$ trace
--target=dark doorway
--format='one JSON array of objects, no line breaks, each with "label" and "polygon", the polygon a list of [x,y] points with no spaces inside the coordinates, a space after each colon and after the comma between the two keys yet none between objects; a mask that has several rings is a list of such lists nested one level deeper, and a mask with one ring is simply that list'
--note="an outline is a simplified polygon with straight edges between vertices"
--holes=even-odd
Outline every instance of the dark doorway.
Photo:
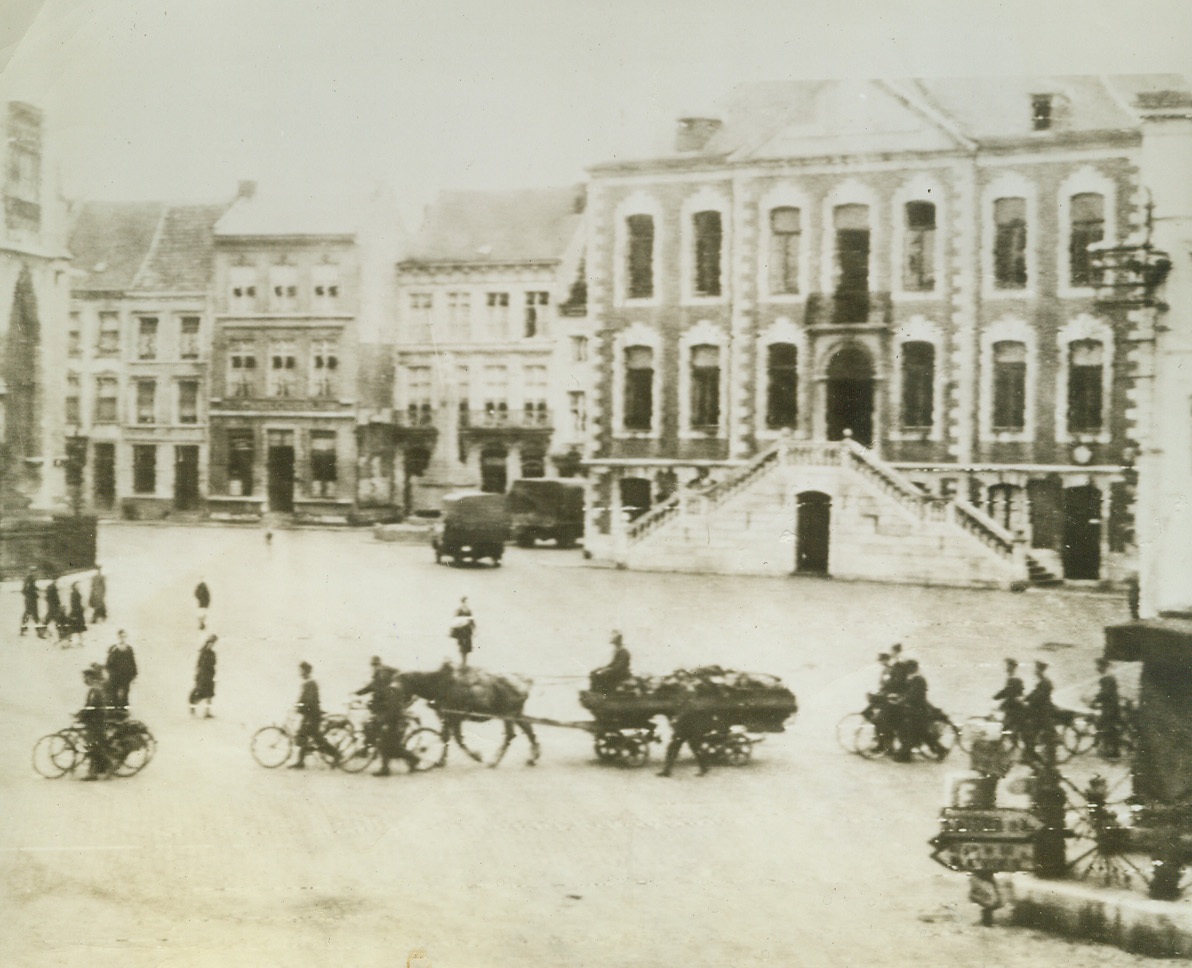
[{"label": "dark doorway", "polygon": [[96,508],[103,510],[111,510],[115,504],[116,490],[116,452],[114,443],[94,443],[93,448],[93,477],[94,497]]},{"label": "dark doorway", "polygon": [[481,490],[486,493],[504,494],[506,490],[507,482],[507,450],[502,446],[491,446],[485,448],[481,453]]},{"label": "dark doorway", "polygon": [[1100,578],[1101,526],[1101,492],[1091,485],[1065,489],[1064,495],[1064,531],[1063,556],[1064,578],[1094,580]]},{"label": "dark doorway", "polygon": [[268,492],[269,510],[286,513],[293,511],[295,455],[291,432],[275,431],[269,433],[269,442],[267,456]]},{"label": "dark doorway", "polygon": [[810,491],[797,494],[796,542],[796,573],[828,574],[831,497],[821,492]]},{"label": "dark doorway", "polygon": [[619,485],[622,510],[626,513],[629,519],[633,520],[649,510],[651,503],[651,482],[647,478],[627,477],[620,480]]},{"label": "dark doorway", "polygon": [[199,501],[199,447],[195,445],[177,445],[175,448],[174,509],[186,511],[197,509]]},{"label": "dark doorway", "polygon": [[829,440],[842,440],[847,429],[857,442],[867,447],[872,446],[873,430],[874,382],[872,365],[868,354],[863,348],[854,345],[842,348],[834,355],[828,365],[826,398],[827,436]]}]

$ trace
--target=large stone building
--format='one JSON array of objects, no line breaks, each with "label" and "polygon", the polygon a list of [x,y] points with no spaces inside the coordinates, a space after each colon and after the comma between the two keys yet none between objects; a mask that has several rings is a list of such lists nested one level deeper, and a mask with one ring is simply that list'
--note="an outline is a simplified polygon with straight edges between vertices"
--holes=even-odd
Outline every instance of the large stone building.
[{"label": "large stone building", "polygon": [[1121,577],[1133,547],[1129,509],[1136,445],[1131,345],[1095,303],[1088,247],[1125,238],[1146,219],[1138,181],[1139,121],[1131,102],[1140,91],[1185,85],[1179,78],[1134,76],[799,82],[754,86],[741,90],[722,117],[681,119],[673,150],[643,161],[600,164],[591,170],[588,213],[588,298],[593,328],[603,334],[593,439],[596,500],[588,534],[591,551],[630,566],[703,568],[782,573],[793,569],[842,575],[985,583],[1056,574],[1081,581]]},{"label": "large stone building", "polygon": [[156,203],[87,203],[76,206],[71,225],[72,300],[67,339],[66,391],[61,402],[66,425],[90,440],[83,489],[95,511],[134,517],[157,517],[202,511],[207,490],[207,388],[212,327],[211,296],[213,227],[229,205],[167,205]]},{"label": "large stone building", "polygon": [[428,208],[425,221],[397,270],[397,352],[393,424],[395,496],[407,511],[438,510],[443,492],[471,487],[501,493],[514,478],[576,473],[584,448],[591,373],[587,360],[588,331],[583,309],[582,257],[583,188],[446,193]]},{"label": "large stone building", "polygon": [[3,211],[0,215],[0,510],[22,507],[44,510],[62,509],[67,504],[67,443],[63,412],[57,403],[66,393],[65,347],[69,294],[66,208],[58,193],[50,132],[38,107],[14,100],[0,105],[0,182],[3,194]]}]

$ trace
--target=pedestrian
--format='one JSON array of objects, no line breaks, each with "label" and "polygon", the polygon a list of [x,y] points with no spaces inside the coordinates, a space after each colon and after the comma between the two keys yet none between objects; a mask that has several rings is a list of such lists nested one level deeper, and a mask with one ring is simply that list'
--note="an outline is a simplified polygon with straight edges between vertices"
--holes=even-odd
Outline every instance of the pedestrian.
[{"label": "pedestrian", "polygon": [[1025,686],[1021,678],[1017,675],[1018,662],[1012,658],[1006,658],[1004,663],[1006,672],[1006,679],[1004,685],[992,698],[1000,703],[1000,708],[1003,715],[1002,732],[1010,737],[1021,736],[1024,728],[1025,710],[1024,698]]},{"label": "pedestrian", "polygon": [[419,761],[416,755],[404,747],[404,740],[408,725],[408,719],[405,712],[408,704],[407,698],[397,679],[390,677],[374,693],[375,716],[379,730],[377,747],[382,763],[373,776],[390,776],[389,762],[396,757],[402,759],[411,771],[417,768]]},{"label": "pedestrian", "polygon": [[194,684],[189,696],[190,714],[194,717],[199,704],[205,703],[204,718],[213,718],[211,707],[215,692],[216,653],[214,648],[218,637],[213,634],[207,637],[200,649],[197,657]]},{"label": "pedestrian", "polygon": [[701,708],[690,700],[671,719],[672,734],[666,750],[663,769],[656,775],[663,777],[669,777],[676,762],[681,748],[685,744],[689,746],[698,764],[698,775],[705,775],[710,769],[710,758],[705,748],[705,737],[723,730],[723,723],[717,714],[707,709]]},{"label": "pedestrian", "polygon": [[1097,737],[1100,754],[1106,759],[1117,759],[1120,755],[1123,719],[1120,693],[1117,679],[1109,670],[1109,661],[1104,658],[1097,658],[1096,667],[1099,676],[1098,691],[1091,704],[1098,712],[1096,724]]},{"label": "pedestrian", "polygon": [[39,593],[34,569],[30,569],[24,581],[22,588],[22,593],[24,604],[19,633],[23,637],[31,621],[37,635],[44,638],[44,629],[40,624],[38,605]]},{"label": "pedestrian", "polygon": [[631,656],[623,641],[622,632],[614,630],[611,637],[611,643],[614,649],[612,658],[606,666],[595,669],[590,674],[590,684],[593,691],[609,692],[619,684],[630,678],[631,674]]},{"label": "pedestrian", "polygon": [[92,782],[107,772],[109,767],[107,728],[107,698],[105,694],[102,672],[93,667],[83,670],[83,680],[87,687],[87,693],[84,706],[77,714],[77,718],[83,726],[87,742],[88,774],[83,778]]},{"label": "pedestrian", "polygon": [[134,651],[127,638],[125,629],[120,629],[117,634],[119,640],[109,648],[105,665],[111,697],[112,707],[120,709],[127,709],[129,704],[129,690],[138,673]]},{"label": "pedestrian", "polygon": [[299,665],[301,681],[300,693],[295,707],[301,717],[301,722],[295,738],[298,749],[298,759],[290,765],[290,769],[301,769],[305,767],[305,758],[312,747],[317,747],[320,751],[329,755],[338,763],[339,753],[326,739],[322,734],[321,723],[322,716],[318,683],[312,676],[312,665],[304,660]]},{"label": "pedestrian", "polygon": [[1026,733],[1024,737],[1024,744],[1029,753],[1034,753],[1037,742],[1042,739],[1046,743],[1054,743],[1055,738],[1054,733],[1055,707],[1052,700],[1053,684],[1047,675],[1048,663],[1038,659],[1035,663],[1036,682],[1025,700]]},{"label": "pedestrian", "polygon": [[373,656],[370,661],[370,679],[364,686],[355,691],[355,695],[369,695],[368,708],[371,715],[364,727],[364,735],[367,742],[373,744],[377,743],[380,729],[380,714],[384,701],[384,693],[396,674],[396,670],[383,663],[379,656]]},{"label": "pedestrian", "polygon": [[460,604],[455,611],[450,630],[450,634],[456,641],[461,657],[461,667],[466,667],[469,654],[473,651],[473,639],[475,628],[475,622],[466,596],[461,598]]},{"label": "pedestrian", "polygon": [[88,603],[92,610],[92,617],[91,624],[94,625],[106,620],[107,616],[106,601],[106,580],[101,566],[97,565],[96,573],[91,582]]},{"label": "pedestrian", "polygon": [[66,618],[62,610],[60,594],[56,580],[52,575],[45,589],[45,598],[46,606],[44,618],[44,628],[48,631],[51,622],[54,626],[55,637],[60,640],[63,635],[63,631],[66,624]]},{"label": "pedestrian", "polygon": [[898,749],[892,758],[901,762],[909,762],[915,749],[925,745],[937,759],[942,759],[946,752],[932,733],[931,725],[937,714],[935,707],[928,700],[928,686],[916,659],[905,659],[901,662],[905,669],[906,677],[903,691],[898,701]]},{"label": "pedestrian", "polygon": [[82,647],[82,639],[87,627],[86,619],[81,591],[78,582],[72,582],[70,594],[70,609],[68,617],[68,624],[70,643]]},{"label": "pedestrian", "polygon": [[211,594],[204,580],[200,580],[194,591],[194,596],[196,601],[198,614],[198,628],[203,631],[206,627],[206,622],[211,599]]}]

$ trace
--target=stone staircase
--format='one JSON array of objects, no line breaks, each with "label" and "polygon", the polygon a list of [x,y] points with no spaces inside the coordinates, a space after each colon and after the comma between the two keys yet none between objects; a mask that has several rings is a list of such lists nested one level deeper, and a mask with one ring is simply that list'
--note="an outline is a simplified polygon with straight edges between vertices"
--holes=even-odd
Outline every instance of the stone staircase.
[{"label": "stone staircase", "polygon": [[795,570],[798,495],[814,491],[831,498],[827,573],[835,577],[930,584],[990,587],[1022,586],[1037,578],[1041,584],[1055,579],[1036,562],[1033,570],[1017,537],[965,500],[931,497],[855,441],[817,442],[783,440],[701,493],[684,489],[625,527],[616,562],[629,569],[784,575]]}]

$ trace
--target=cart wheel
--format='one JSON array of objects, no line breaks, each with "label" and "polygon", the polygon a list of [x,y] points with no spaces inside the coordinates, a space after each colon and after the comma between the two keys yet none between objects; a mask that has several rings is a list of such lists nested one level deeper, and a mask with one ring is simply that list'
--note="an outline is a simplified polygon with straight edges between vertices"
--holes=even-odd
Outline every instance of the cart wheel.
[{"label": "cart wheel", "polygon": [[280,767],[289,760],[293,747],[292,739],[286,730],[277,726],[268,726],[256,731],[250,742],[250,748],[253,758],[261,765],[270,769]]},{"label": "cart wheel", "polygon": [[446,749],[446,744],[440,732],[429,728],[419,728],[410,733],[405,739],[404,744],[405,748],[417,758],[417,762],[411,767],[415,771],[426,771],[442,765],[445,761]]},{"label": "cart wheel", "polygon": [[858,728],[869,722],[862,713],[857,712],[846,715],[838,723],[836,727],[836,739],[841,748],[850,753],[859,753],[856,743]]},{"label": "cart wheel", "polygon": [[750,737],[742,733],[734,733],[729,735],[725,745],[724,754],[725,761],[732,766],[743,766],[751,760],[753,742]]},{"label": "cart wheel", "polygon": [[1129,829],[1133,820],[1131,805],[1128,801],[1131,776],[1127,767],[1119,771],[1098,772],[1087,778],[1072,779],[1062,776],[1067,802],[1066,826],[1069,832],[1066,854],[1068,876],[1103,886],[1127,889],[1146,889],[1151,881],[1151,865],[1148,857],[1131,846]]},{"label": "cart wheel", "polygon": [[57,779],[74,769],[76,763],[82,759],[82,753],[75,746],[73,742],[64,731],[43,736],[33,747],[32,763],[37,773],[46,778]]},{"label": "cart wheel", "polygon": [[606,763],[619,763],[621,755],[621,738],[619,733],[613,732],[597,734],[594,743],[595,752],[599,760]]},{"label": "cart wheel", "polygon": [[620,765],[629,768],[637,768],[643,766],[649,758],[649,745],[647,741],[637,736],[627,736],[621,738],[620,756],[618,761]]}]

